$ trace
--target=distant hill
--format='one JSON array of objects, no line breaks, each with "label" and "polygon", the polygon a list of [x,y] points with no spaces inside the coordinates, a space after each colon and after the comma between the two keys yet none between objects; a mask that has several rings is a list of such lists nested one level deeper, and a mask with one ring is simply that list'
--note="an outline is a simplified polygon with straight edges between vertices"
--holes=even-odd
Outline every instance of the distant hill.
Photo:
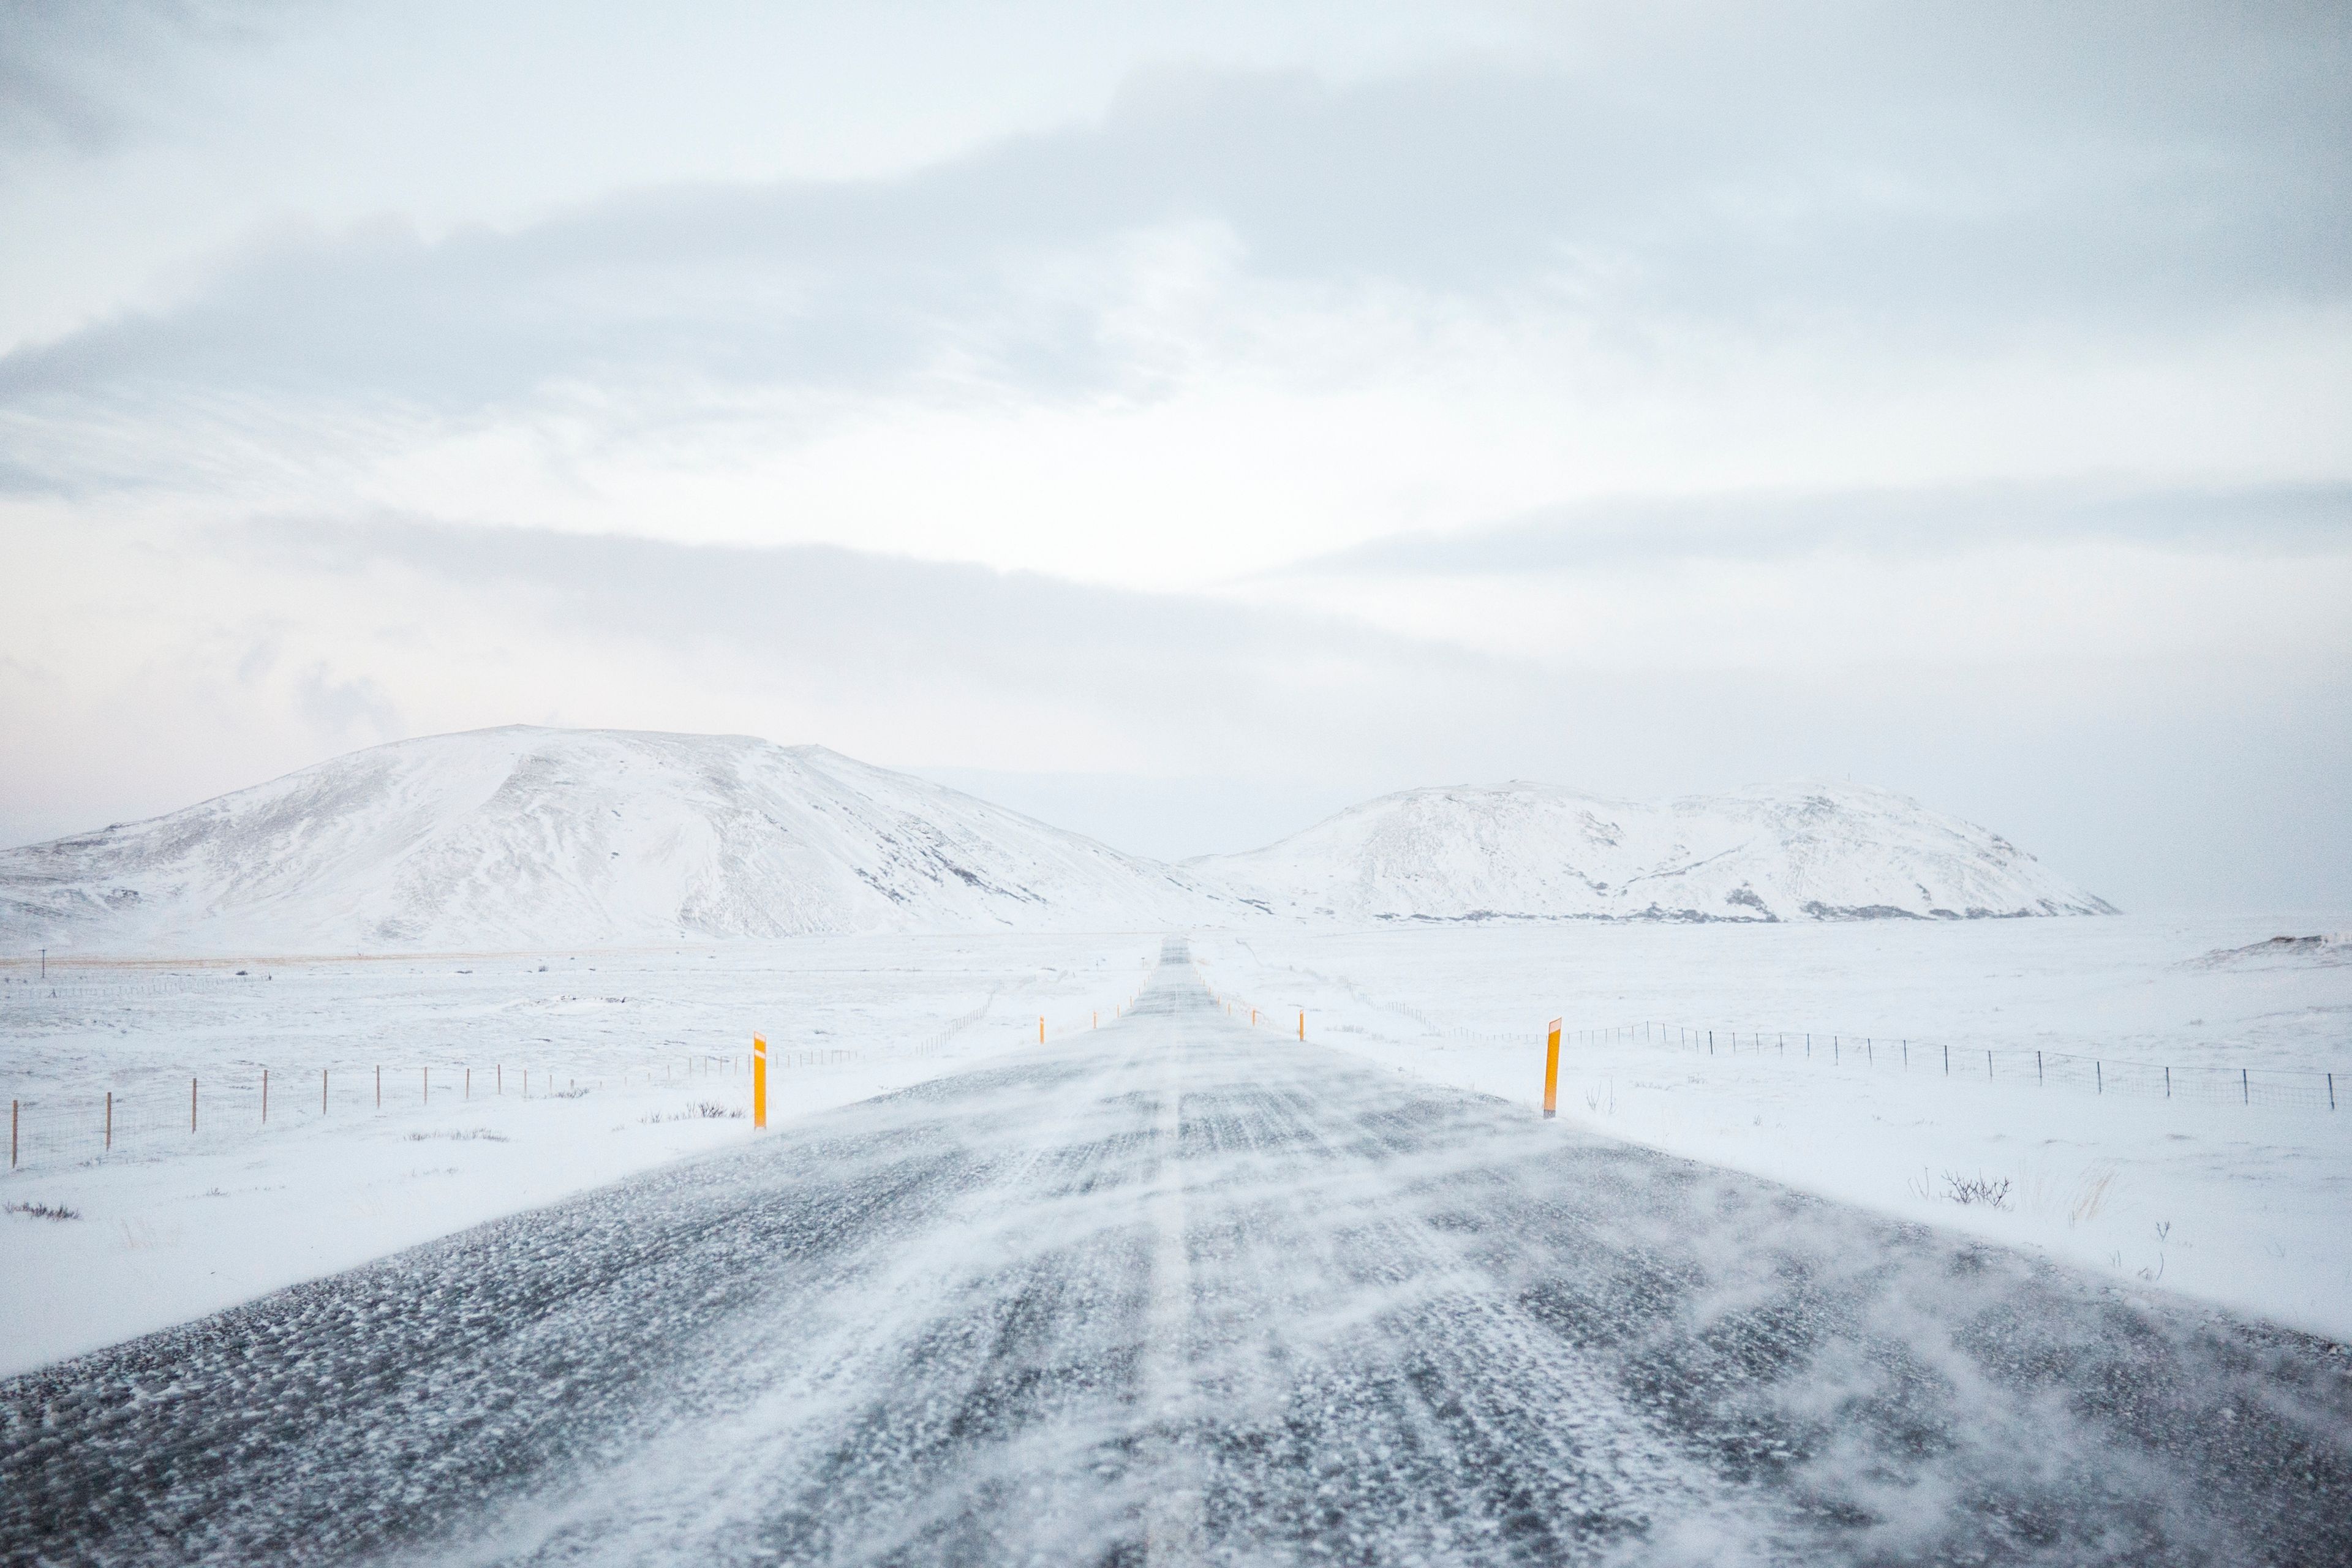
[{"label": "distant hill", "polygon": [[2106,902],[2066,881],[2000,837],[1886,791],[1840,784],[1780,785],[1650,804],[1612,801],[1538,783],[1408,790],[1356,806],[1256,852],[1186,860],[1181,869],[1275,916],[1349,922],[1515,919],[1693,921],[1824,921],[1882,918],[1961,919],[2116,912]]},{"label": "distant hill", "polygon": [[0,852],[0,944],[115,952],[307,953],[562,948],[863,932],[1169,929],[1275,919],[1352,923],[1498,920],[1811,921],[1891,918],[1952,919],[2114,912],[1999,837],[1884,791],[1842,784],[1784,785],[1642,805],[1535,784],[1418,789],[1360,805],[1265,849],[1162,866],[929,783],[811,746],[783,747],[752,738],[513,727],[421,739],[362,751],[146,822]]},{"label": "distant hill", "polygon": [[34,942],[110,951],[288,952],[541,948],[874,931],[1160,928],[1221,919],[1226,906],[1170,868],[910,776],[866,765],[816,746],[782,747],[758,739],[514,727],[413,740],[359,752],[155,819],[0,853],[0,935],[18,948]]}]

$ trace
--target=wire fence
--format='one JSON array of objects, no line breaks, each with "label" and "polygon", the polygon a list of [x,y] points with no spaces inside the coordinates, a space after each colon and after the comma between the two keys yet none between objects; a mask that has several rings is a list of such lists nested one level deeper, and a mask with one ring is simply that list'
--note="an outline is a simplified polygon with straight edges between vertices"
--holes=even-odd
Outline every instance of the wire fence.
[{"label": "wire fence", "polygon": [[[2083,1091],[2091,1095],[2335,1112],[2352,1088],[2331,1070],[2217,1064],[2168,1064],[2100,1054],[2041,1048],[1966,1046],[1915,1038],[1684,1026],[1649,1020],[1563,1030],[1562,1066],[1573,1068],[1577,1050],[1635,1045],[1730,1062],[1749,1058],[1841,1071],[1869,1072]],[[1537,1055],[1538,1073],[1544,1032],[1486,1031],[1444,1024],[1409,1005],[1385,1000],[1373,1004],[1451,1039],[1479,1046],[1528,1046]],[[1254,1024],[1297,1016],[1298,1039],[1308,1039],[1306,1011],[1291,1004],[1276,1014],[1213,992],[1220,1007]],[[1355,1032],[1341,1024],[1328,1026],[1337,1033]]]},{"label": "wire fence", "polygon": [[[614,1070],[600,1067],[577,1071],[539,1065],[443,1063],[332,1067],[288,1072],[263,1067],[224,1067],[178,1079],[145,1078],[136,1083],[90,1093],[37,1093],[9,1101],[9,1170],[17,1171],[105,1160],[223,1150],[269,1133],[375,1120],[426,1116],[475,1103],[579,1099],[604,1088],[686,1085],[743,1074],[748,1057],[696,1053],[651,1058]],[[851,1059],[858,1053],[834,1049],[780,1053],[784,1065],[812,1066]]]},{"label": "wire fence", "polygon": [[[750,1077],[750,1054],[688,1050],[681,1041],[667,1041],[677,1050],[627,1063],[555,1066],[544,1061],[333,1065],[288,1071],[254,1063],[215,1067],[182,1078],[151,1075],[131,1085],[85,1092],[32,1092],[9,1100],[9,1171],[45,1169],[111,1159],[216,1151],[270,1133],[380,1118],[421,1117],[476,1103],[577,1099],[604,1089],[688,1086],[713,1079]],[[996,1003],[993,997],[925,1036],[888,1049],[769,1045],[770,1072],[939,1057],[963,1033],[984,1021]],[[1056,1035],[1091,1028],[1125,1009],[1131,998],[1084,1017],[1021,1015],[1000,1022],[1021,1030],[1021,1039],[1043,1038],[1049,1023]],[[59,984],[55,1000],[120,1001],[143,994],[142,981]]]},{"label": "wire fence", "polygon": [[2333,1071],[2239,1065],[2184,1065],[2039,1048],[1961,1046],[1901,1037],[1712,1028],[1649,1021],[1579,1029],[1563,1036],[1563,1058],[1577,1048],[1637,1044],[1729,1062],[1750,1058],[1850,1072],[1896,1073],[1959,1081],[2022,1084],[2141,1099],[2336,1111],[2340,1088]]},{"label": "wire fence", "polygon": [[180,995],[191,988],[189,978],[175,974],[135,975],[89,978],[0,976],[0,1005],[18,1005],[51,1002],[79,1005],[92,1005]]}]

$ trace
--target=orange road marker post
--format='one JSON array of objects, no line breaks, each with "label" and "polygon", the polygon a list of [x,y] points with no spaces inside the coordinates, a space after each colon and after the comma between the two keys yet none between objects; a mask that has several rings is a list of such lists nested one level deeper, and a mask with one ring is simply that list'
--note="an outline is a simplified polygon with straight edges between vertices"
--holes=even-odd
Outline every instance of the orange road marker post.
[{"label": "orange road marker post", "polygon": [[767,1123],[766,1105],[767,1076],[767,1045],[763,1038],[755,1035],[752,1050],[752,1107],[754,1130],[765,1130]]},{"label": "orange road marker post", "polygon": [[1561,1020],[1556,1018],[1549,1024],[1543,1100],[1543,1117],[1552,1120],[1556,1115]]},{"label": "orange road marker post", "polygon": [[1306,1016],[1303,1010],[1299,1013],[1298,1030],[1298,1038],[1302,1043],[1305,1039],[1305,1030]]},{"label": "orange road marker post", "polygon": [[1045,1043],[1045,1018],[1041,1015],[1038,1021],[1038,1038],[1040,1043]]}]

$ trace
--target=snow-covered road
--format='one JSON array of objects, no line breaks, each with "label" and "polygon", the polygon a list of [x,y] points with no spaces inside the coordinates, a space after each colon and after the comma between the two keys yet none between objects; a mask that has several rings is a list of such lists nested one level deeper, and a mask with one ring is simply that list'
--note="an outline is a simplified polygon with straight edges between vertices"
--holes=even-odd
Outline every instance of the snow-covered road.
[{"label": "snow-covered road", "polygon": [[2318,1563],[2352,1561],[2352,1364],[2338,1349],[2101,1285],[1976,1244],[1539,1121],[1516,1105],[1416,1082],[1226,1018],[1174,943],[1140,1004],[1115,1026],[907,1090],[0,1385],[0,1558],[9,1562],[1114,1563],[1785,1562]]}]

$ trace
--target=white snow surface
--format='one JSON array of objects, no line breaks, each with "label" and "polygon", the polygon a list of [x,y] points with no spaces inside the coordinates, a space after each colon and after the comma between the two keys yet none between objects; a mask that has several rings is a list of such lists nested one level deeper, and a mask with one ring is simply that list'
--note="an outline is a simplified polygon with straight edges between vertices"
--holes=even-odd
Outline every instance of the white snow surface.
[{"label": "white snow surface", "polygon": [[[755,1032],[771,1046],[769,1121],[774,1128],[1037,1044],[1041,1021],[1059,1041],[1111,1023],[1157,963],[1160,937],[1048,934],[840,936],[655,951],[194,963],[81,958],[48,967],[0,959],[0,1087],[20,1114],[21,1166],[0,1174],[0,1377],[156,1330],[690,1155],[751,1139],[749,1049]],[[200,1136],[189,1131],[190,1080],[202,1082]]]},{"label": "white snow surface", "polygon": [[[2259,917],[2123,917],[2095,921],[1801,922],[1781,925],[1391,926],[1353,931],[1277,925],[1197,936],[1192,950],[1213,988],[1287,1037],[1305,1012],[1307,1039],[1411,1075],[1538,1105],[1547,1021],[1563,1020],[1559,1115],[1607,1135],[1776,1180],[1831,1199],[2041,1252],[2110,1278],[2119,1289],[2175,1291],[2352,1343],[2352,966],[2325,961],[2333,944],[2304,933],[2343,929],[2342,911]],[[2036,1052],[2105,1058],[2107,1086],[2035,1073]],[[2186,1092],[2191,1081],[2243,1071],[2252,1078],[2251,1102]],[[2009,1184],[1998,1203],[1956,1201],[1956,1181]],[[2152,1080],[2148,1064],[2170,1068],[2177,1096]],[[2294,1104],[2267,1093],[2286,1080],[2302,1086]]]},{"label": "white snow surface", "polygon": [[289,953],[572,948],[826,933],[1137,929],[1213,916],[1220,903],[1171,869],[921,780],[865,764],[817,746],[785,747],[751,738],[514,727],[412,740],[362,751],[149,821],[0,852],[0,942],[101,952]]},{"label": "white snow surface", "polygon": [[1883,918],[1952,919],[2115,913],[2105,901],[2064,880],[2000,837],[1886,790],[1836,782],[1761,785],[1727,795],[1682,797],[1654,805],[1601,798],[1550,784],[1518,783],[1410,790],[1358,805],[1265,849],[1183,861],[1181,868],[1273,913],[1355,924],[1395,921],[1475,921],[1500,919],[1620,919],[1753,921]]},{"label": "white snow surface", "polygon": [[[2061,1258],[2133,1290],[2177,1291],[2352,1342],[2352,966],[2314,960],[2328,944],[2270,940],[2345,928],[2328,916],[1950,922],[1418,924],[1351,931],[1273,923],[1195,933],[1192,948],[1210,984],[1288,1037],[1305,1010],[1308,1044],[1531,1106],[1540,1098],[1545,1020],[1565,1017],[1560,1113],[1600,1131],[1859,1205]],[[71,1208],[75,1220],[0,1215],[0,1374],[161,1327],[751,1133],[745,1120],[679,1116],[708,1101],[744,1106],[743,1052],[757,1029],[776,1052],[771,1112],[781,1123],[1034,1045],[1041,1016],[1057,1041],[1108,1025],[1157,958],[1159,937],[1047,933],[831,937],[642,952],[193,963],[83,957],[59,966],[0,958],[0,1076],[23,1114],[24,1167],[0,1178],[7,1204]],[[2023,1065],[2038,1048],[2210,1069],[2335,1074],[2342,1110],[2093,1092],[2078,1083],[2037,1084]],[[1651,1042],[1620,1027],[1652,1021],[1723,1032],[1719,1055]],[[2001,1205],[1955,1204],[1947,1174],[2012,1184]],[[1801,1049],[1802,1030],[1849,1041],[1843,1058]],[[186,1131],[190,1079],[202,1077],[203,1136]],[[1875,1066],[1849,1048],[1866,1035],[1881,1042]],[[1985,1048],[2002,1054],[1998,1080],[1977,1072]],[[1882,1047],[1907,1036],[1915,1068]],[[110,1092],[115,1144],[100,1142]],[[1759,1054],[1759,1029],[1790,1047]]]}]

